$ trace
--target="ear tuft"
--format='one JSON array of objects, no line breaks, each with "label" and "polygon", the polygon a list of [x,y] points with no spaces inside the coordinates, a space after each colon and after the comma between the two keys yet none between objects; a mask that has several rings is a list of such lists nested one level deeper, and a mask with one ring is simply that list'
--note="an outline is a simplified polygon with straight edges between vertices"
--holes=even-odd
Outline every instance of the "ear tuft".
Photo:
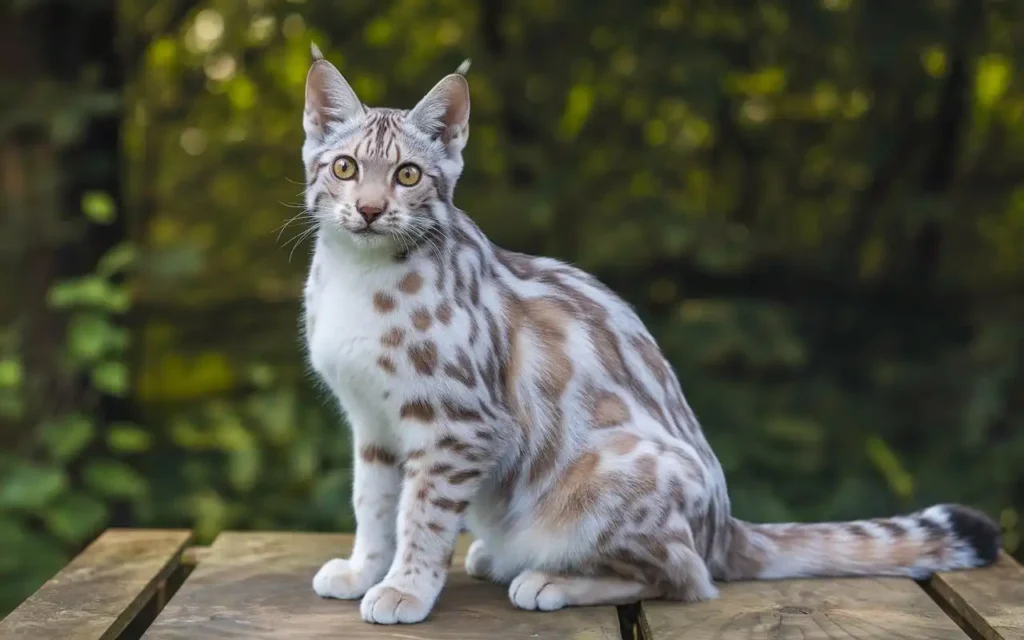
[{"label": "ear tuft", "polygon": [[470,68],[471,64],[471,59],[467,58],[460,64],[456,70],[456,73],[463,76],[466,76]]},{"label": "ear tuft", "polygon": [[311,41],[310,45],[312,57],[313,61],[322,60],[324,59],[322,52],[316,43]]}]

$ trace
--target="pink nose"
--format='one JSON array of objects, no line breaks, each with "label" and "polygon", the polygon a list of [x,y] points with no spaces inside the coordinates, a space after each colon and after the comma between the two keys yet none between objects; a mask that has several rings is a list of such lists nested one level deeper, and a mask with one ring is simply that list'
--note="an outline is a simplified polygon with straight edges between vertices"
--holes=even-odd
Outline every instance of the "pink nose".
[{"label": "pink nose", "polygon": [[357,210],[364,219],[368,225],[373,222],[384,212],[385,208],[383,204],[373,203],[357,203]]}]

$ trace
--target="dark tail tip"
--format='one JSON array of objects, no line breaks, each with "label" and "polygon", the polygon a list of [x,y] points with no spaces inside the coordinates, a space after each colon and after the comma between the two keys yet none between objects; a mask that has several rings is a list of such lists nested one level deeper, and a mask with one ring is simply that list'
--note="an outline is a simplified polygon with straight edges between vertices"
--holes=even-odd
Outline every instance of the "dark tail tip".
[{"label": "dark tail tip", "polygon": [[972,548],[981,566],[987,565],[996,561],[1002,545],[1000,528],[992,519],[982,512],[972,508],[960,505],[946,505],[950,525],[956,538]]}]

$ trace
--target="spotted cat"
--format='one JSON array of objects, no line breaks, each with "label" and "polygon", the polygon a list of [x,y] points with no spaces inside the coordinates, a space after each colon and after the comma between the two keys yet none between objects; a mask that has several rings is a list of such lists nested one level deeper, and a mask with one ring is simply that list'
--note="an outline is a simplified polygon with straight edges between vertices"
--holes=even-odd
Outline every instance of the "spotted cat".
[{"label": "spotted cat", "polygon": [[314,48],[307,80],[302,157],[307,178],[306,203],[318,232],[305,293],[305,335],[311,367],[337,398],[351,426],[355,453],[353,498],[357,527],[351,556],[328,561],[313,578],[313,590],[324,598],[361,599],[361,617],[371,623],[413,623],[426,619],[444,586],[458,532],[465,525],[475,537],[464,566],[470,575],[507,585],[512,605],[530,610],[631,602],[651,598],[697,601],[716,597],[715,581],[871,574],[922,577],[932,572],[991,564],[1001,544],[997,527],[980,512],[956,505],[935,506],[911,515],[843,523],[753,524],[731,517],[725,477],[668,362],[641,320],[625,302],[589,274],[551,258],[529,256],[497,247],[452,201],[469,132],[470,98],[465,65],[443,79],[410,111],[364,106],[340,72]]}]

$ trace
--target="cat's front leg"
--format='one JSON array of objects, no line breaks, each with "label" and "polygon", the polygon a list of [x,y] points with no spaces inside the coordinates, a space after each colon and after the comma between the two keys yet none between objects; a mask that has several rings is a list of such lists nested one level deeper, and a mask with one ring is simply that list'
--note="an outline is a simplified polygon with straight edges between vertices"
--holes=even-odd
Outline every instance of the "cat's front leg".
[{"label": "cat's front leg", "polygon": [[357,434],[354,449],[353,503],[356,520],[355,542],[349,559],[336,558],[329,561],[318,571],[313,580],[313,589],[319,596],[342,599],[357,599],[382,580],[392,563],[395,552],[395,518],[401,487],[401,472],[397,454],[390,448],[379,443],[362,441]]},{"label": "cat's front leg", "polygon": [[458,534],[467,508],[497,458],[489,445],[492,441],[480,424],[466,426],[466,421],[480,415],[469,409],[456,413],[463,420],[437,432],[424,448],[412,451],[407,461],[397,520],[397,551],[394,562],[383,581],[368,592],[361,603],[361,613],[364,621],[381,624],[417,623],[428,616],[445,584]]}]

